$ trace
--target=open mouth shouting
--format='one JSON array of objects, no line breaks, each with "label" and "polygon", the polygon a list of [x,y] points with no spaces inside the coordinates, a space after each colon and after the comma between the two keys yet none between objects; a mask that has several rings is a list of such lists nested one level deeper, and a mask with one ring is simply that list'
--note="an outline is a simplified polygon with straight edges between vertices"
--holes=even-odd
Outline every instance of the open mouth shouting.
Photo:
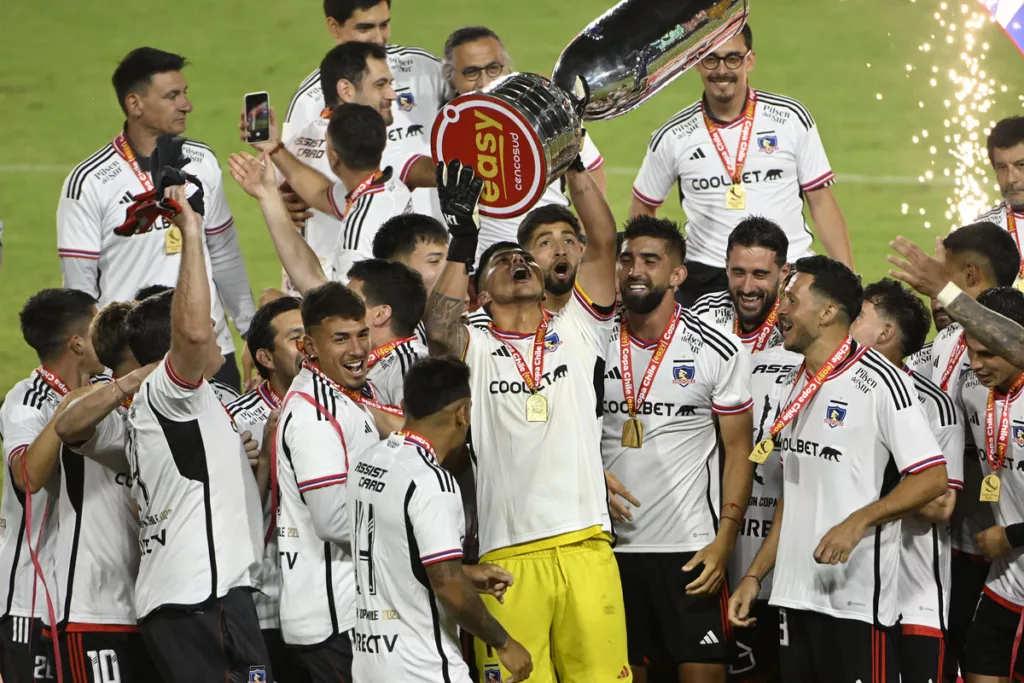
[{"label": "open mouth shouting", "polygon": [[569,263],[567,260],[563,260],[556,263],[553,268],[553,271],[555,278],[561,281],[568,280],[571,275],[571,268]]},{"label": "open mouth shouting", "polygon": [[521,282],[528,282],[531,278],[530,268],[524,263],[517,263],[511,267],[511,275],[513,280],[518,283]]}]

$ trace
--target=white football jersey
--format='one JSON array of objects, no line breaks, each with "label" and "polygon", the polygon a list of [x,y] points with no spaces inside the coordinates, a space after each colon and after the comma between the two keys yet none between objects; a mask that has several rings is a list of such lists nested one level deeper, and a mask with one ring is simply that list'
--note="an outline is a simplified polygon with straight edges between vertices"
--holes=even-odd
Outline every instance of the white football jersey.
[{"label": "white football jersey", "polygon": [[932,364],[933,342],[927,342],[919,351],[905,359],[905,364],[914,372],[922,375],[936,382],[932,375]]},{"label": "white football jersey", "polygon": [[411,192],[400,180],[392,175],[392,169],[388,166],[367,190],[351,201],[351,193],[346,193],[344,186],[338,183],[332,186],[328,196],[336,217],[341,223],[329,260],[327,275],[330,279],[341,282],[348,282],[348,270],[357,261],[373,258],[372,246],[374,238],[381,226],[389,219],[412,211]]},{"label": "white football jersey", "polygon": [[[735,307],[728,291],[710,293],[699,298],[693,305],[690,310],[699,319],[720,330],[737,336],[745,348],[752,353],[761,331],[759,328],[748,334],[742,334],[737,325]],[[782,346],[783,336],[781,332],[776,326],[769,335],[766,345],[762,350]]]},{"label": "white football jersey", "polygon": [[367,377],[372,384],[377,396],[377,401],[386,405],[400,406],[404,396],[404,377],[413,363],[429,356],[427,346],[414,336],[398,342],[390,351],[387,345],[372,352],[369,359]]},{"label": "white football jersey", "polygon": [[[660,207],[674,187],[678,187],[682,207],[686,214],[687,259],[720,268],[725,268],[727,240],[735,226],[745,218],[756,215],[772,219],[784,230],[789,240],[789,259],[793,261],[810,253],[812,233],[803,214],[803,193],[831,186],[834,178],[813,118],[800,102],[777,94],[751,89],[749,94],[757,97],[748,153],[742,172],[742,182],[747,196],[744,210],[726,209],[726,192],[733,184],[705,126],[701,100],[682,110],[653,134],[644,160],[633,186],[633,196],[650,207]],[[722,139],[734,163],[744,119],[742,115],[735,120],[718,128]]]},{"label": "white football jersey", "polygon": [[469,682],[469,671],[463,659],[456,622],[433,593],[425,567],[442,561],[462,561],[465,523],[460,490],[453,475],[440,466],[431,446],[418,435],[400,433],[353,458],[351,465],[352,480],[348,486],[353,553],[356,559],[356,625],[352,634],[353,678],[359,681],[405,681],[422,680]]},{"label": "white football jersey", "polygon": [[[58,256],[63,259],[86,259],[99,261],[99,280],[87,292],[98,299],[100,308],[111,301],[131,301],[138,289],[152,284],[176,286],[180,265],[180,253],[168,254],[165,243],[167,231],[173,224],[160,218],[149,233],[127,237],[118,236],[112,231],[124,222],[127,209],[135,197],[146,190],[128,163],[110,142],[73,169],[64,182],[57,210],[57,238]],[[189,160],[182,170],[201,180],[204,196],[204,227],[206,235],[215,235],[233,228],[234,222],[224,191],[221,167],[211,148],[195,140],[187,140],[181,151]],[[215,320],[219,345],[223,353],[233,353],[235,348],[216,286],[210,276],[211,300],[211,317]],[[213,273],[209,253],[204,241],[207,274]]]},{"label": "white football jersey", "polygon": [[467,327],[469,339],[464,359],[471,369],[472,407],[472,446],[477,458],[476,465],[480,555],[512,546],[596,527],[611,532],[604,474],[600,454],[601,428],[601,400],[605,348],[614,323],[612,314],[597,311],[577,285],[572,300],[548,322],[540,394],[547,398],[547,422],[526,422],[526,399],[530,393],[505,343],[512,345],[529,364],[535,335]]},{"label": "white football jersey", "polygon": [[[259,591],[252,596],[262,629],[280,629],[279,612],[280,588],[280,568],[276,528],[273,523],[273,513],[270,495],[263,506],[263,525],[261,529],[264,541],[262,559],[255,586]],[[241,396],[226,406],[240,433],[248,430],[262,449],[264,439],[264,429],[272,410],[281,405],[281,399],[266,380],[255,389]]]},{"label": "white football jersey", "polygon": [[[478,262],[483,252],[491,245],[500,241],[517,242],[518,229],[526,213],[513,218],[497,218],[481,214],[478,247],[476,257]],[[531,210],[542,206],[553,205],[567,207],[571,205],[567,192],[564,178],[559,178],[548,186],[543,194]],[[604,164],[604,159],[589,133],[584,138],[580,153],[581,160],[589,171],[595,171]]]},{"label": "white football jersey", "polygon": [[[779,449],[775,449],[764,463],[755,465],[751,494],[737,541],[730,558],[729,571],[730,587],[733,592],[742,579],[771,529],[783,485]],[[753,413],[753,441],[755,445],[769,436],[771,426],[781,413],[803,359],[801,355],[787,351],[780,345],[751,355],[749,362],[751,369],[750,387],[754,404]],[[770,595],[774,572],[769,572],[761,581],[760,599],[767,600]]]},{"label": "white football jersey", "polygon": [[[412,162],[423,156],[430,157],[429,140],[434,120],[443,103],[454,95],[443,76],[440,59],[420,48],[389,45],[387,49],[389,66],[394,80],[393,84],[397,97],[392,109],[394,120],[388,131],[388,143],[381,166],[392,165],[397,176],[404,181]],[[284,124],[284,140],[321,115],[325,107],[319,67],[301,83],[291,101]],[[413,193],[415,211],[442,219],[435,189],[422,188]]]},{"label": "white football jersey", "polygon": [[[899,593],[898,603],[903,623],[932,628],[939,637],[946,629],[950,599],[950,531],[948,525],[936,525],[917,515],[909,515],[901,520],[901,539]],[[930,426],[946,460],[949,487],[959,493],[963,488],[963,473],[964,428],[954,402],[929,379],[911,371],[914,388],[926,415]]]},{"label": "white football jersey", "polygon": [[[3,480],[3,494],[0,500],[0,596],[3,617],[43,617],[47,610],[43,581],[36,574],[29,548],[36,552],[46,574],[46,586],[53,586],[52,566],[57,530],[57,500],[52,500],[45,487],[28,497],[13,484],[12,458],[26,450],[45,428],[66,393],[59,383],[49,381],[41,370],[36,370],[26,379],[19,382],[7,393],[0,410],[0,437],[3,441],[5,468]],[[31,527],[27,526],[26,503],[31,500]],[[51,591],[51,599],[58,599]]]},{"label": "white football jersey", "polygon": [[136,611],[140,620],[158,607],[195,605],[224,595],[233,588],[254,586],[262,552],[260,501],[254,477],[235,425],[206,380],[197,386],[176,375],[167,356],[145,380],[129,408],[128,459],[132,476],[132,494],[139,507],[139,547],[142,555],[136,586]]},{"label": "white football jersey", "polygon": [[[983,555],[974,542],[976,534],[993,525],[992,506],[979,501],[981,481],[987,466],[982,466],[985,458],[983,448],[976,443],[971,429],[966,429],[963,462],[963,495],[959,496],[950,522],[952,547],[958,551],[974,555]],[[931,380],[947,393],[961,411],[963,386],[969,380],[975,382],[963,338],[963,328],[957,323],[951,323],[935,337],[931,347]],[[966,426],[968,421],[962,413],[959,423]]]},{"label": "white football jersey", "polygon": [[[721,503],[721,480],[716,415],[735,415],[751,409],[749,354],[745,353],[737,338],[711,327],[677,305],[678,324],[646,399],[636,412],[645,429],[641,449],[623,447],[621,440],[628,413],[619,348],[620,322],[614,327],[608,349],[608,372],[604,374],[603,431],[601,450],[605,466],[643,502],[633,519],[616,525],[616,552],[688,552],[700,550],[717,536]],[[641,382],[660,340],[644,340],[629,334],[634,395],[639,394]]]},{"label": "white football jersey", "polygon": [[[994,409],[994,424],[997,434],[1003,412],[1008,402],[1010,411],[1010,429],[1004,462],[997,473],[1001,483],[1000,495],[997,503],[978,503],[989,508],[994,518],[992,524],[1006,526],[1024,521],[1024,402],[1021,398],[1022,389],[1007,397],[997,393]],[[986,584],[986,589],[1015,605],[1024,605],[1024,548],[1015,548],[993,561]],[[973,371],[963,383],[962,404],[982,461],[983,475],[992,473],[986,454],[986,412],[989,390],[979,383]],[[979,496],[978,492],[968,492],[965,487],[964,497],[972,495],[977,500]]]},{"label": "white football jersey", "polygon": [[319,371],[304,363],[285,397],[278,424],[275,463],[278,539],[281,575],[280,616],[282,636],[288,645],[315,645],[352,628],[355,621],[355,595],[351,545],[339,545],[319,538],[302,493],[328,486],[337,486],[339,514],[347,514],[345,485],[352,458],[380,442],[373,418],[367,409],[353,401]]},{"label": "white football jersey", "polygon": [[[844,564],[819,564],[812,555],[824,534],[854,512],[882,498],[897,485],[901,476],[946,463],[909,377],[870,347],[855,345],[847,359],[840,363],[797,417],[775,439],[783,468],[783,516],[770,605],[814,612],[891,627],[898,618],[900,523],[883,524],[870,529]],[[793,387],[794,396],[803,388],[809,377],[805,370]]]},{"label": "white football jersey", "polygon": [[128,408],[121,406],[101,420],[90,440],[74,448],[64,447],[60,460],[61,481],[57,541],[55,549],[56,587],[56,616],[59,624],[118,625],[134,625],[136,621],[134,600],[135,582],[139,567],[139,523],[135,516],[131,493],[131,480],[126,456]]}]

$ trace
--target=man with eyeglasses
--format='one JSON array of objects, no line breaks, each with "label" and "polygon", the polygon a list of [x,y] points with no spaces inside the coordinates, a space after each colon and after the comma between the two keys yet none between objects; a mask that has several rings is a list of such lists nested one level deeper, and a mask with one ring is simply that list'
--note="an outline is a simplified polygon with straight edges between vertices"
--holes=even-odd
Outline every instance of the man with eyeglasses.
[{"label": "man with eyeglasses", "polygon": [[634,183],[630,215],[655,215],[674,186],[678,185],[682,207],[687,217],[687,279],[677,291],[677,300],[686,307],[704,294],[726,290],[728,283],[725,267],[727,238],[739,222],[756,214],[772,220],[786,231],[793,260],[809,254],[813,235],[803,213],[805,197],[811,218],[827,254],[853,269],[852,251],[845,221],[830,188],[835,180],[814,121],[807,109],[794,99],[748,87],[748,78],[756,63],[750,25],[696,64],[705,89],[701,100],[680,111],[653,134],[643,164]]},{"label": "man with eyeglasses", "polygon": [[[454,31],[446,40],[442,67],[444,76],[448,83],[459,95],[482,90],[501,77],[511,72],[510,59],[500,39],[493,30],[482,26],[467,26]],[[517,241],[518,228],[525,215],[514,218],[503,219],[481,216],[477,258],[491,245],[503,241]],[[602,167],[604,160],[590,136],[586,136],[580,153],[581,159],[603,194],[606,186],[606,178]],[[548,187],[545,193],[533,208],[549,205],[569,206],[564,179],[560,179]]]}]

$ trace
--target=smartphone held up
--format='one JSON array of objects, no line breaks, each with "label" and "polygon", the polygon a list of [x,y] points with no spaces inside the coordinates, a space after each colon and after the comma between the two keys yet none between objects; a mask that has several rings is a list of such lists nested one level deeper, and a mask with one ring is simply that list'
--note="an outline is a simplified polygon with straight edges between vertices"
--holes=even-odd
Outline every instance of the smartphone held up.
[{"label": "smartphone held up", "polygon": [[265,91],[245,94],[244,106],[247,142],[252,143],[264,142],[270,139],[270,117],[269,94]]}]

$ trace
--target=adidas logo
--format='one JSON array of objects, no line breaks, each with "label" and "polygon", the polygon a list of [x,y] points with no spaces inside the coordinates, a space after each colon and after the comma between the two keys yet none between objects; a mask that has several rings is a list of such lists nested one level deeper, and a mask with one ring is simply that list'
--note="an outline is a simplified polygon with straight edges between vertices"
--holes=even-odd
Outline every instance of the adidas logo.
[{"label": "adidas logo", "polygon": [[131,193],[125,192],[122,198],[120,199],[119,204],[130,204],[135,200]]},{"label": "adidas logo", "polygon": [[720,642],[712,631],[708,631],[705,635],[700,642],[702,646],[703,645],[719,644]]},{"label": "adidas logo", "polygon": [[690,160],[706,159],[706,156],[702,149],[699,146],[689,159]]},{"label": "adidas logo", "polygon": [[627,665],[623,667],[620,673],[617,677],[618,680],[627,679],[630,677],[630,671]]},{"label": "adidas logo", "polygon": [[370,426],[369,424],[364,422],[364,429],[365,433],[369,434],[374,432],[374,431]]},{"label": "adidas logo", "polygon": [[491,353],[492,356],[499,357],[511,358],[511,354],[508,349],[504,345]]},{"label": "adidas logo", "polygon": [[621,380],[622,376],[620,371],[618,367],[613,367],[609,372],[605,374],[604,379],[616,379]]}]

